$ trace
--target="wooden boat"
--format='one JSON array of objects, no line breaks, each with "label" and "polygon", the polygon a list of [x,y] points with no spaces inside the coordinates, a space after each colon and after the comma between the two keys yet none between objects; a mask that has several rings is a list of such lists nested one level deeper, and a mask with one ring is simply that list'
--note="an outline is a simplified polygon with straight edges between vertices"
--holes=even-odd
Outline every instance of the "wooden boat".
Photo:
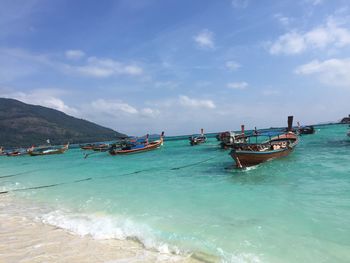
[{"label": "wooden boat", "polygon": [[94,144],[86,144],[84,145],[80,145],[80,149],[85,150],[92,150],[94,146]]},{"label": "wooden boat", "polygon": [[87,144],[83,145],[80,145],[80,148],[83,150],[90,150],[103,152],[108,150],[110,147],[110,145],[108,144]]},{"label": "wooden boat", "polygon": [[249,137],[245,135],[244,130],[244,125],[241,125],[241,130],[242,130],[241,134],[237,134],[233,132],[229,131],[218,134],[221,142],[220,144],[221,148],[226,149],[231,148],[236,144],[243,143],[247,143],[247,138]]},{"label": "wooden boat", "polygon": [[94,151],[97,151],[104,152],[109,150],[110,146],[109,144],[99,144],[92,147],[93,152]]},{"label": "wooden boat", "polygon": [[205,143],[207,139],[205,135],[204,136],[204,131],[205,130],[201,129],[201,134],[198,136],[194,136],[193,134],[190,138],[189,136],[190,145],[192,146],[200,144]]},{"label": "wooden boat", "polygon": [[29,155],[34,156],[45,155],[62,154],[66,151],[67,151],[69,147],[69,143],[68,143],[62,147],[47,146],[43,147],[32,147],[32,148],[28,150]]},{"label": "wooden boat", "polygon": [[17,150],[14,150],[9,152],[3,153],[10,157],[21,156],[28,154],[28,152],[24,150],[20,150],[21,149]]},{"label": "wooden boat", "polygon": [[113,146],[109,149],[109,153],[112,155],[132,154],[135,153],[144,152],[156,149],[162,146],[163,142],[164,132],[162,132],[162,133],[159,140],[157,140],[150,142],[148,140],[149,135],[147,133],[145,140],[141,141],[141,142],[136,140],[132,141],[125,142],[120,144],[120,146],[116,145],[111,145]]},{"label": "wooden boat", "polygon": [[[237,168],[243,168],[256,165],[270,160],[286,156],[290,154],[298,143],[298,137],[294,132],[289,131],[289,132],[271,138],[267,141],[260,143],[255,143],[251,144],[249,143],[237,145],[230,153],[231,157],[235,160]],[[291,129],[292,121],[291,115],[288,119],[288,129],[292,130]]]},{"label": "wooden boat", "polygon": [[311,126],[300,126],[299,121],[298,124],[298,130],[299,134],[304,134],[302,135],[309,134],[314,134],[315,132],[314,126],[310,125]]}]

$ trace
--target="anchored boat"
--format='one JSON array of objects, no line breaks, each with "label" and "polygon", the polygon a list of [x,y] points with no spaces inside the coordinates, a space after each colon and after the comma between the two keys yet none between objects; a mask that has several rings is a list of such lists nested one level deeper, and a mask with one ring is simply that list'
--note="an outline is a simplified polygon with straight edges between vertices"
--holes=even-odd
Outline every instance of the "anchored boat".
[{"label": "anchored boat", "polygon": [[300,124],[298,121],[297,125],[298,123],[298,130],[299,134],[305,135],[306,134],[314,134],[315,132],[314,126],[311,125],[307,126],[300,126]]},{"label": "anchored boat", "polygon": [[204,136],[204,131],[205,130],[201,129],[201,134],[198,136],[194,136],[193,134],[190,138],[189,136],[190,145],[192,146],[200,144],[205,143],[207,139],[205,135]]},{"label": "anchored boat", "polygon": [[118,145],[114,145],[109,149],[109,153],[112,155],[129,154],[143,152],[153,150],[158,148],[162,146],[163,142],[164,132],[162,132],[162,133],[159,140],[157,140],[149,142],[149,136],[147,133],[145,140],[140,141],[136,140],[132,141],[125,141],[125,142]]},{"label": "anchored boat", "polygon": [[86,150],[92,150],[95,145],[93,144],[86,144],[78,146],[81,148],[79,149]]},{"label": "anchored boat", "polygon": [[229,131],[221,133],[218,135],[220,143],[221,148],[226,149],[231,148],[236,144],[243,143],[247,143],[247,137],[244,132],[244,125],[241,125],[241,130],[242,130],[241,134],[237,134],[231,131]]},{"label": "anchored boat", "polygon": [[27,155],[28,153],[26,149],[18,149],[10,151],[2,154],[5,155],[5,154],[10,157],[20,156]]},{"label": "anchored boat", "polygon": [[109,144],[99,144],[92,147],[93,152],[94,151],[105,152],[109,150],[110,146]]},{"label": "anchored boat", "polygon": [[67,144],[61,147],[51,146],[37,147],[33,147],[28,150],[28,154],[32,156],[47,155],[58,154],[62,154],[66,151],[67,151],[69,147],[69,143],[67,143]]},{"label": "anchored boat", "polygon": [[[251,143],[239,144],[234,147],[230,154],[233,159],[235,160],[237,168],[243,168],[256,165],[270,160],[286,156],[290,154],[298,143],[298,136],[291,131],[293,117],[289,115],[288,120],[288,132],[284,134],[280,134],[271,138],[271,134],[266,134],[265,136],[269,136],[270,139],[261,143]],[[259,135],[254,135],[254,137],[263,136],[263,134]]]}]

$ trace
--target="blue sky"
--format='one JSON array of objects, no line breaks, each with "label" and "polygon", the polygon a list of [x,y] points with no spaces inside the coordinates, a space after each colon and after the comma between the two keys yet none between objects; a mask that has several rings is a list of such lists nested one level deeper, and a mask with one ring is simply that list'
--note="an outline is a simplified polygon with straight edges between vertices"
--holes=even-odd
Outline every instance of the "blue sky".
[{"label": "blue sky", "polygon": [[295,119],[305,124],[338,120],[349,113],[350,85],[350,2],[343,0],[311,0],[289,1],[227,0],[216,1],[154,0],[86,1],[0,0],[0,97],[15,98],[25,102],[55,108],[77,117],[87,119],[128,134],[158,133],[164,129],[168,135],[197,133],[202,127],[208,132],[238,129],[243,122],[248,128],[286,125],[287,115],[294,115]]}]

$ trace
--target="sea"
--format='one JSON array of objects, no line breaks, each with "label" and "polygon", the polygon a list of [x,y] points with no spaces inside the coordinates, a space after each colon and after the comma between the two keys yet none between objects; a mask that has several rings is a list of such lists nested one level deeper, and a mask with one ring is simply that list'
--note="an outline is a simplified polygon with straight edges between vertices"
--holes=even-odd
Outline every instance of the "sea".
[{"label": "sea", "polygon": [[107,153],[94,153],[85,158],[86,151],[72,148],[62,155],[8,157],[0,155],[0,190],[18,200],[26,200],[26,206],[19,206],[23,215],[35,212],[35,218],[41,222],[61,228],[77,235],[90,236],[96,239],[134,239],[146,249],[172,255],[198,255],[208,262],[331,262],[350,262],[350,137],[346,136],[348,127],[343,125],[316,126],[316,134],[301,136],[299,144],[289,156],[271,161],[243,170],[235,169],[233,160],[227,150],[220,149],[215,138],[210,138],[207,143],[191,147],[187,138],[166,141],[160,149],[143,153],[113,157]]}]

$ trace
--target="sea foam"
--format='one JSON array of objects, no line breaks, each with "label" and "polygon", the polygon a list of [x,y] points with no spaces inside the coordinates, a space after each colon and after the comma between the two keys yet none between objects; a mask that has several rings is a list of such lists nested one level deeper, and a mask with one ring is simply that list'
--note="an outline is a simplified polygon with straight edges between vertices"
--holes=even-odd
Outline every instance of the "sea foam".
[{"label": "sea foam", "polygon": [[123,240],[130,239],[141,243],[146,249],[155,250],[161,253],[177,255],[186,253],[185,251],[181,251],[178,247],[169,245],[169,244],[162,242],[156,237],[161,235],[145,224],[136,223],[132,220],[127,218],[123,219],[105,215],[76,214],[65,212],[61,210],[56,210],[38,217],[45,224],[56,226],[82,236],[90,235],[95,239],[116,239]]}]

